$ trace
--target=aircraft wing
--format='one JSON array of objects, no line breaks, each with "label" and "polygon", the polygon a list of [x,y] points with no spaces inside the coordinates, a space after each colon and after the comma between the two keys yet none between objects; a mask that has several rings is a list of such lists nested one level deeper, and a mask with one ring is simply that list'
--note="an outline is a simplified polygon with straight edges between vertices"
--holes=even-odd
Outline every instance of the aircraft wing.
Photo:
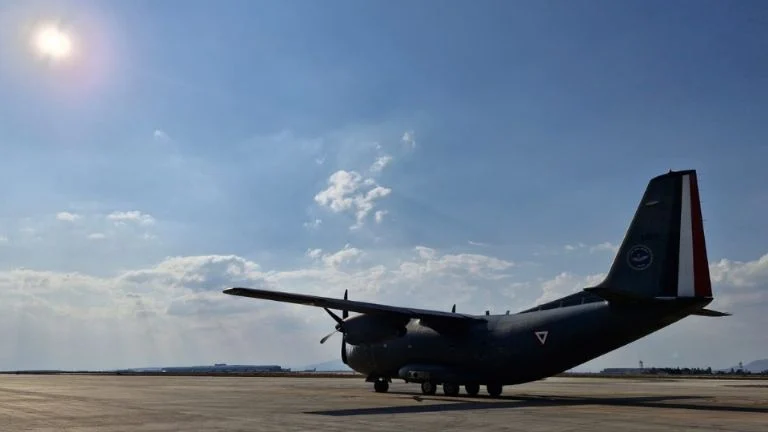
[{"label": "aircraft wing", "polygon": [[373,303],[324,297],[311,295],[290,293],[258,289],[235,287],[223,291],[225,294],[300,304],[339,310],[345,310],[367,314],[397,315],[397,316],[421,319],[427,323],[431,323],[441,327],[454,324],[479,322],[486,321],[481,317],[450,312],[393,306]]}]

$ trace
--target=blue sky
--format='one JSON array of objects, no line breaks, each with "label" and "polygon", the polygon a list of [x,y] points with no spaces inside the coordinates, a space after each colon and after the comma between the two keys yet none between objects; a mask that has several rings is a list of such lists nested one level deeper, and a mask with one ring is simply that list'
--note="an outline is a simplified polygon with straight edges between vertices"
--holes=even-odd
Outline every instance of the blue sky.
[{"label": "blue sky", "polygon": [[[729,323],[700,321],[657,336],[641,348],[659,363],[696,360],[705,355],[724,365],[768,354],[754,347],[766,338],[756,330],[766,322],[748,306],[766,303],[768,229],[763,222],[768,206],[768,161],[766,7],[762,2],[484,2],[230,1],[215,5],[206,1],[56,2],[24,1],[0,5],[0,136],[1,160],[0,267],[13,282],[22,267],[45,279],[51,292],[32,297],[19,294],[17,312],[33,304],[85,326],[128,304],[149,326],[179,344],[161,354],[131,338],[132,355],[104,361],[113,362],[252,359],[242,328],[261,323],[265,315],[243,314],[241,309],[301,314],[293,309],[219,300],[216,291],[234,280],[224,261],[257,272],[242,282],[268,277],[275,287],[337,295],[347,284],[368,299],[447,309],[455,301],[442,298],[453,293],[463,309],[480,311],[494,304],[517,311],[549,293],[568,292],[606,271],[649,178],[673,168],[699,170],[710,260],[723,272],[719,290],[738,293],[729,305],[746,311]],[[48,62],[38,57],[28,43],[39,23],[53,20],[72,35],[75,55],[63,62]],[[239,342],[218,341],[229,359],[211,359],[179,341],[187,319],[226,327]],[[321,312],[303,311],[312,316],[284,315],[276,338],[295,327],[295,337],[314,344],[301,360],[322,362],[337,351],[317,344],[313,325],[329,325]],[[706,324],[708,333],[753,330],[750,338],[730,347],[744,357],[735,359],[693,343],[679,348],[682,337]],[[628,348],[598,365],[635,364],[638,348]],[[9,364],[27,364],[41,348],[21,344]],[[144,292],[130,283],[129,272],[156,275]],[[275,348],[264,361],[288,362],[296,353]],[[459,282],[434,269],[450,271],[458,261],[467,273]],[[102,302],[96,309],[83,305],[91,283]],[[407,273],[405,264],[427,265],[427,277]],[[470,270],[479,266],[507,274],[501,280]],[[76,285],[57,281],[73,271],[85,278]],[[175,315],[181,304],[196,306],[194,317]],[[191,287],[187,272],[198,275],[207,289]],[[87,361],[72,354],[60,363],[79,365]],[[40,321],[37,340],[52,332]],[[94,341],[110,335],[88,333]]]}]

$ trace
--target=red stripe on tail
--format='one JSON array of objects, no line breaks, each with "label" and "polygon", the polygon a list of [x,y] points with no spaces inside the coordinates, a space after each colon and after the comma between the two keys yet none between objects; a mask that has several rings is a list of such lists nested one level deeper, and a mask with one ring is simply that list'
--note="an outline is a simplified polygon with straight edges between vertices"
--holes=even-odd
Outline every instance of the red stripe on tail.
[{"label": "red stripe on tail", "polygon": [[711,297],[712,293],[706,248],[704,236],[702,215],[696,173],[692,173],[690,180],[691,218],[693,257],[693,264],[695,295],[698,297]]}]

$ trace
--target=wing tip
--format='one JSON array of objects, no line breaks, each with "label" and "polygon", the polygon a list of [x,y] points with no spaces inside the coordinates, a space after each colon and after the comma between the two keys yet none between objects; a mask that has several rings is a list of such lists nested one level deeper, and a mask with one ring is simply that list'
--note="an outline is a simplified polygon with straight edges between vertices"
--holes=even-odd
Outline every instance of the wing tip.
[{"label": "wing tip", "polygon": [[703,308],[693,313],[693,315],[703,316],[710,317],[721,317],[732,316],[732,313],[717,311],[709,309]]},{"label": "wing tip", "polygon": [[235,287],[231,287],[233,288],[229,288],[222,291],[222,293],[230,295],[239,295],[244,289],[245,288]]}]

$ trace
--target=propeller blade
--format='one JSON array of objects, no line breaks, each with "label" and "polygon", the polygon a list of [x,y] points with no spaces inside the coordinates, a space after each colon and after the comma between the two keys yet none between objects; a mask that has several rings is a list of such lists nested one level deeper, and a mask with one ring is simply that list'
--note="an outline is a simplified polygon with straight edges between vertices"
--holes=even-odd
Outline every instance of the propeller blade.
[{"label": "propeller blade", "polygon": [[323,337],[320,341],[321,344],[325,343],[328,339],[336,333],[338,332],[335,329],[334,331],[330,333]]},{"label": "propeller blade", "polygon": [[[342,334],[341,353],[341,359],[344,364],[347,364],[346,341],[346,336],[343,332]],[[346,309],[342,311],[342,316],[344,319],[348,318],[350,312]],[[345,290],[344,296],[344,300],[348,300],[348,290]]]},{"label": "propeller blade", "polygon": [[343,323],[343,320],[337,315],[328,309],[326,308],[323,309],[340,325]]},{"label": "propeller blade", "polygon": [[[349,312],[349,311],[345,309],[345,310],[342,311],[342,316],[344,319],[348,318]],[[345,289],[344,300],[347,300],[348,298],[348,290],[346,290]]]}]

